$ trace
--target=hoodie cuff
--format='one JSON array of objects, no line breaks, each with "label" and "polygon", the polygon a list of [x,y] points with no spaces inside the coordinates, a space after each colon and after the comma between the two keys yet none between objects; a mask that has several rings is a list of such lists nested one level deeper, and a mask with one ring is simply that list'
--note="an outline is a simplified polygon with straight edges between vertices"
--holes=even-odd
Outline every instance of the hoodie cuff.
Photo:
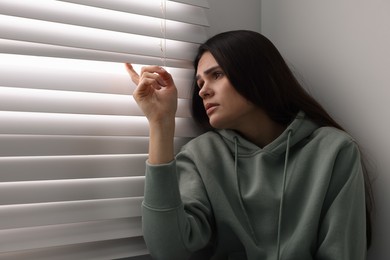
[{"label": "hoodie cuff", "polygon": [[167,210],[174,209],[178,207],[182,204],[179,189],[178,181],[176,171],[176,161],[174,160],[171,162],[166,164],[156,165],[152,165],[146,162],[145,185],[144,200],[143,204],[147,207],[156,210]]}]

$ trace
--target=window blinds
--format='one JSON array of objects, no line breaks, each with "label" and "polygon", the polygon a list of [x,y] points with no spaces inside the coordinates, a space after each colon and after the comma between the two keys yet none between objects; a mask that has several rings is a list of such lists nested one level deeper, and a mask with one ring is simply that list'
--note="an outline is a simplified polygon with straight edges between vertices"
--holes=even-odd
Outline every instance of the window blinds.
[{"label": "window blinds", "polygon": [[147,157],[148,141],[148,124],[130,95],[135,87],[126,73],[123,62],[131,62],[137,66],[153,64],[165,65],[174,77],[179,93],[179,104],[176,121],[177,125],[175,141],[176,151],[185,143],[198,134],[189,112],[190,87],[193,74],[191,63],[198,44],[206,40],[208,27],[205,11],[208,6],[207,0],[146,1],[134,0],[73,0],[65,1],[43,0],[36,1],[14,0],[0,0],[0,259],[143,259],[149,254],[142,238],[141,221],[141,204],[143,193],[145,161]]}]

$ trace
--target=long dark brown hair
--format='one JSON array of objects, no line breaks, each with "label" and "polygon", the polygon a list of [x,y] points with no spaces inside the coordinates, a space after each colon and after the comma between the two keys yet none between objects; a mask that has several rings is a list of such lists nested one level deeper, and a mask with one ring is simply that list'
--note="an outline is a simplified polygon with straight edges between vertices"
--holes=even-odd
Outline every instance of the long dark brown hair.
[{"label": "long dark brown hair", "polygon": [[[199,47],[197,56],[194,61],[195,74],[196,76],[198,64],[200,59],[205,52],[210,52],[213,56],[233,86],[241,95],[254,104],[263,109],[272,120],[283,125],[288,125],[296,116],[299,111],[303,111],[305,115],[320,126],[331,126],[339,129],[345,131],[325,110],[316,100],[307,93],[295,77],[280,53],[271,41],[264,36],[256,32],[243,30],[225,32],[217,35],[211,38]],[[212,129],[201,99],[199,95],[199,89],[194,80],[192,103],[192,111],[194,119],[206,130]],[[367,246],[370,247],[371,243],[372,230],[371,225],[371,214],[373,202],[372,191],[366,167],[362,161],[365,182],[367,230]]]}]

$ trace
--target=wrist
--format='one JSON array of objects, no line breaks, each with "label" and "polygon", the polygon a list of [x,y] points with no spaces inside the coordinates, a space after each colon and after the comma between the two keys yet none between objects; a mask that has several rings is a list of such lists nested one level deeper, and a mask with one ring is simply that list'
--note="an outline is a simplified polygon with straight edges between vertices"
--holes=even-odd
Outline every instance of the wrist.
[{"label": "wrist", "polygon": [[174,143],[175,123],[175,119],[171,120],[155,121],[150,122],[150,129],[149,152],[149,160],[148,158],[150,164],[163,164],[171,162],[174,158]]},{"label": "wrist", "polygon": [[149,120],[149,125],[150,131],[151,133],[155,132],[156,134],[160,133],[161,134],[169,134],[174,135],[175,127],[175,118],[162,118],[164,119],[154,120]]}]

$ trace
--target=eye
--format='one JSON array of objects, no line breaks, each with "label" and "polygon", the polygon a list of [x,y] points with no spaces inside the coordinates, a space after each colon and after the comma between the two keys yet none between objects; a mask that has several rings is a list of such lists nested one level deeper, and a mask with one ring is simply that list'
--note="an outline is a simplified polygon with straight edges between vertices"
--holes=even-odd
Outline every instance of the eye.
[{"label": "eye", "polygon": [[223,73],[220,71],[215,71],[213,74],[213,78],[216,79],[218,79],[223,76]]}]

